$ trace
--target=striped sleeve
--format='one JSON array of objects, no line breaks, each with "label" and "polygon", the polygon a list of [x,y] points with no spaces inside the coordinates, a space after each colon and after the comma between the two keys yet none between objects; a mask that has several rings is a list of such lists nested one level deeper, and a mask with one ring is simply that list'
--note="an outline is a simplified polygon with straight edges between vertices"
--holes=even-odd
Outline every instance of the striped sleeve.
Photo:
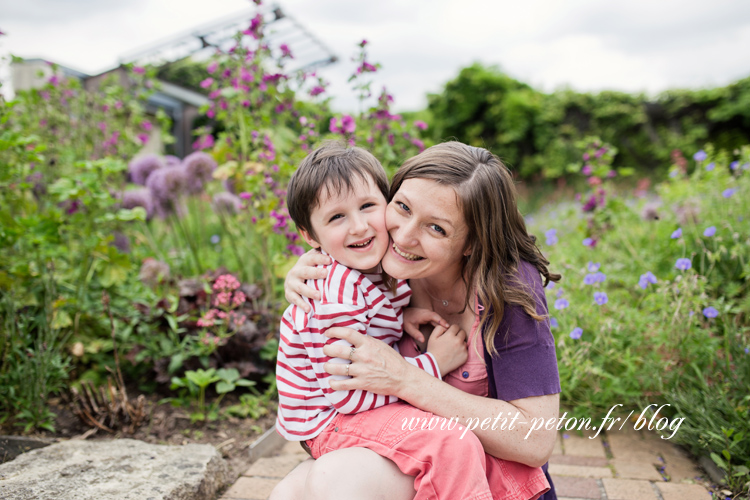
[{"label": "striped sleeve", "polygon": [[440,372],[436,361],[432,353],[427,352],[416,357],[404,357],[405,360],[411,364],[423,370],[434,377],[442,380]]}]

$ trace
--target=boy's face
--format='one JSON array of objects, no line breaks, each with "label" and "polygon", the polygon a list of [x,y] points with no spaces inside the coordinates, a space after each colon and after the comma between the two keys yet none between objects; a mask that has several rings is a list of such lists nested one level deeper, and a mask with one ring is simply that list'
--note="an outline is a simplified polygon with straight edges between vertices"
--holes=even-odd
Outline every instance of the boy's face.
[{"label": "boy's face", "polygon": [[323,250],[344,266],[364,272],[374,272],[388,248],[389,236],[385,226],[385,217],[386,199],[369,176],[366,180],[355,178],[351,189],[337,194],[325,188],[321,189],[319,204],[311,213],[310,221],[317,238],[313,239],[306,230],[299,231],[309,245]]}]

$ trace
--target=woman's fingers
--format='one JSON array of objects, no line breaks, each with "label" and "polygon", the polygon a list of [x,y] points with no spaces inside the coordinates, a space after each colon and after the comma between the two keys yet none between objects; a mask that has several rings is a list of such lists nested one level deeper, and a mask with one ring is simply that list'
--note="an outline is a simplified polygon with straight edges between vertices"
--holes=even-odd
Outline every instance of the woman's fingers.
[{"label": "woman's fingers", "polygon": [[[325,331],[326,336],[330,338],[336,338],[347,341],[356,348],[361,346],[370,341],[374,340],[370,337],[356,330],[344,327],[332,327]],[[334,347],[336,345],[330,345],[330,347]],[[325,346],[329,348],[329,345]],[[343,357],[348,357],[348,355]]]}]

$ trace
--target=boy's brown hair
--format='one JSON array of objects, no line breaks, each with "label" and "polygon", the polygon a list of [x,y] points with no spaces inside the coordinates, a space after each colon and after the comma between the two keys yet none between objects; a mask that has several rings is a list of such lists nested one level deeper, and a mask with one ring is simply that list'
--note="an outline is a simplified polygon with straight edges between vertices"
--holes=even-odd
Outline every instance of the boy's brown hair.
[{"label": "boy's brown hair", "polygon": [[382,193],[385,199],[389,199],[389,183],[384,169],[380,163],[370,152],[358,147],[348,147],[340,142],[332,141],[325,143],[305,157],[293,175],[288,185],[286,201],[289,213],[297,228],[306,231],[312,238],[316,238],[310,219],[311,212],[318,206],[324,189],[329,193],[341,192],[343,189],[352,190],[354,179],[358,178],[364,181],[371,179]]}]

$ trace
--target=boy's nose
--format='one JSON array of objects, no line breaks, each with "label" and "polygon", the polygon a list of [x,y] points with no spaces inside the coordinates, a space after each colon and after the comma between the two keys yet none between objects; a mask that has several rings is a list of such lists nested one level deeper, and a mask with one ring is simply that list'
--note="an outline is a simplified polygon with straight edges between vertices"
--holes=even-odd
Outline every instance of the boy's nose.
[{"label": "boy's nose", "polygon": [[350,230],[352,234],[359,234],[364,232],[367,230],[368,226],[366,218],[361,216],[359,216],[354,218],[352,225]]}]

